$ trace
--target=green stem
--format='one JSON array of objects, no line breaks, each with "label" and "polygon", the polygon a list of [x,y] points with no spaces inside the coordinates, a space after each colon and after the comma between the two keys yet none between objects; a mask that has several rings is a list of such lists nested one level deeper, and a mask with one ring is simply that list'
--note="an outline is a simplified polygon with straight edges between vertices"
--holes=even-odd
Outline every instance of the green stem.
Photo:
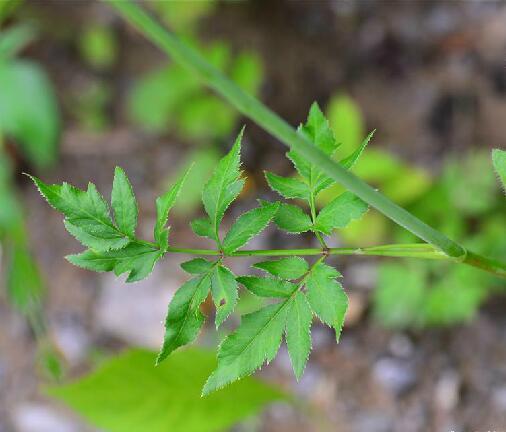
[{"label": "green stem", "polygon": [[[310,207],[311,217],[313,225],[314,226],[316,222],[316,211],[315,198],[313,192],[311,192],[310,195],[309,203]],[[327,245],[325,241],[318,231],[315,230],[313,231],[322,248],[326,249]]]},{"label": "green stem", "polygon": [[[470,252],[464,261],[458,260],[448,256],[441,251],[428,244],[393,244],[370,247],[358,248],[311,248],[289,249],[241,250],[225,255],[229,257],[245,257],[262,256],[266,257],[301,256],[336,255],[373,256],[426,259],[433,260],[444,260],[454,262],[460,262],[483,270],[506,279],[506,269],[502,263],[487,258],[477,257],[474,253]],[[222,256],[222,251],[211,249],[198,249],[174,247],[169,247],[166,252],[205,256]]]},{"label": "green stem", "polygon": [[330,158],[303,136],[297,133],[294,128],[254,97],[246,93],[209,63],[197,52],[183,43],[178,38],[149,16],[141,7],[130,1],[106,0],[130,23],[177,62],[197,74],[204,83],[213,89],[242,113],[254,121],[286,145],[296,151],[340,184],[386,216],[428,243],[433,245],[458,262],[464,262],[502,276],[506,277],[506,264],[492,261],[476,254],[468,254],[465,248],[431,227],[383,195]]},{"label": "green stem", "polygon": [[[272,256],[307,256],[330,255],[348,255],[371,256],[400,257],[407,257],[446,260],[450,259],[447,255],[427,244],[400,244],[396,245],[385,245],[372,247],[358,248],[328,248],[323,249],[319,248],[285,249],[246,250],[242,250],[231,253],[226,256],[230,257]],[[178,253],[194,255],[215,256],[221,256],[222,254],[219,250],[211,249],[198,249],[174,247],[169,247],[166,253]]]}]

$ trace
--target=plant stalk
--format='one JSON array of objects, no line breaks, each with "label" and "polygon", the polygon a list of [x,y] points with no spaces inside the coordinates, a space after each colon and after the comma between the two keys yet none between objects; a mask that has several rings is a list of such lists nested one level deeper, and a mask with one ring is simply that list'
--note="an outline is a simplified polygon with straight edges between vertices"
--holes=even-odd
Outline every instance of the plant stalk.
[{"label": "plant stalk", "polygon": [[[379,256],[392,257],[405,257],[444,260],[452,259],[445,254],[428,244],[398,244],[394,245],[385,245],[372,247],[358,248],[311,248],[289,249],[264,249],[241,250],[225,255],[229,257],[275,256],[304,256],[337,255]],[[169,247],[166,253],[178,253],[194,255],[213,256],[221,256],[223,252],[213,249],[198,249],[174,247]]]},{"label": "plant stalk", "polygon": [[441,251],[455,261],[465,263],[485,270],[506,278],[506,264],[494,261],[470,252],[438,231],[434,229],[395,203],[344,168],[321,151],[279,116],[254,97],[246,93],[203,58],[198,52],[184,44],[173,34],[149,16],[147,12],[133,2],[121,0],[105,0],[130,23],[174,60],[195,73],[208,86],[213,89],[242,113],[251,119],[286,145],[299,153],[348,190],[398,224]]}]

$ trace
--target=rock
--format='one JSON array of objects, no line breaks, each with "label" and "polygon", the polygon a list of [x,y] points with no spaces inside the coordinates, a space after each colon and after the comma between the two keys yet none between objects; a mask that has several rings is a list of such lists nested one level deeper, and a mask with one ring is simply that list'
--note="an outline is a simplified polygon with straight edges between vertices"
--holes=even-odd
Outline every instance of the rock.
[{"label": "rock", "polygon": [[71,420],[55,410],[55,409],[49,406],[37,403],[25,403],[17,407],[12,414],[12,422],[17,432],[81,432],[82,428]]},{"label": "rock", "polygon": [[417,380],[417,377],[415,369],[411,364],[406,361],[390,357],[385,357],[378,360],[373,367],[373,376],[382,386],[396,396],[400,395],[413,387]]},{"label": "rock", "polygon": [[437,407],[444,411],[451,411],[457,406],[459,399],[459,392],[461,379],[458,373],[453,370],[448,370],[443,372],[436,384],[434,398]]}]

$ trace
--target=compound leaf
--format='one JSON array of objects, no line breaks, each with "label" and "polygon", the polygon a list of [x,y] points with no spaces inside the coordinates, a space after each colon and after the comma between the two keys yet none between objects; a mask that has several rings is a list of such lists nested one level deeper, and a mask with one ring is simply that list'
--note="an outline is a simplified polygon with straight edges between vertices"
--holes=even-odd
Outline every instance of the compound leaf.
[{"label": "compound leaf", "polygon": [[343,167],[347,169],[351,169],[355,164],[358,160],[362,154],[372,138],[376,130],[372,130],[368,135],[362,142],[360,146],[351,154],[347,157],[341,160],[340,163]]},{"label": "compound leaf", "polygon": [[62,401],[86,419],[92,425],[101,430],[112,432],[137,432],[141,431],[158,432],[176,431],[193,432],[215,432],[228,430],[239,421],[256,413],[269,402],[284,400],[288,397],[276,388],[250,376],[220,392],[202,399],[200,395],[202,386],[208,376],[216,365],[215,355],[209,351],[199,348],[190,348],[175,353],[165,362],[157,367],[153,367],[153,360],[157,354],[150,351],[138,349],[128,350],[115,357],[106,360],[92,373],[70,383],[46,390],[48,394]]},{"label": "compound leaf", "polygon": [[290,303],[290,299],[280,303],[269,305],[255,312],[244,316],[240,326],[231,334],[225,338],[219,348],[218,355],[218,365],[205,384],[202,394],[206,395],[223,387],[228,384],[252,373],[263,365],[264,361],[270,362],[275,356],[280,346],[283,332],[285,326],[287,310]]},{"label": "compound leaf", "polygon": [[339,342],[339,337],[343,326],[345,314],[348,306],[348,299],[340,283],[334,279],[340,275],[335,269],[322,263],[318,263],[312,270],[306,281],[307,293],[307,298],[313,311],[322,322],[334,328],[336,332],[336,338]]},{"label": "compound leaf", "polygon": [[324,233],[330,235],[334,229],[346,227],[353,219],[358,219],[367,211],[368,207],[366,203],[350,192],[344,192],[333,200],[319,212],[315,222],[315,229]]},{"label": "compound leaf", "polygon": [[69,262],[75,265],[92,271],[101,272],[113,271],[118,276],[126,272],[129,273],[126,282],[135,282],[143,279],[151,273],[158,259],[162,256],[162,252],[158,249],[152,246],[136,242],[131,242],[127,246],[120,250],[98,251],[90,249],[75,255],[68,255],[66,258]]},{"label": "compound leaf", "polygon": [[310,190],[307,184],[302,181],[295,178],[289,177],[283,177],[269,172],[265,172],[265,176],[268,183],[271,189],[277,192],[285,198],[290,199],[303,199],[308,200],[310,196]]},{"label": "compound leaf", "polygon": [[273,297],[277,298],[282,297],[288,297],[293,293],[297,286],[285,280],[269,277],[243,276],[236,279],[251,292],[260,297]]},{"label": "compound leaf", "polygon": [[212,270],[214,263],[202,258],[196,258],[189,261],[185,262],[181,264],[182,269],[188,273],[193,274],[202,274],[210,272]]},{"label": "compound leaf", "polygon": [[235,307],[238,297],[238,289],[236,280],[234,274],[229,269],[222,265],[215,266],[211,278],[211,290],[216,309],[216,328],[218,328],[228,317]]},{"label": "compound leaf", "polygon": [[326,118],[316,102],[314,102],[310,108],[306,124],[300,129],[315,145],[317,147],[328,155],[332,155],[339,146],[335,139],[334,134]]},{"label": "compound leaf", "polygon": [[215,238],[215,233],[212,226],[211,222],[209,218],[205,217],[206,218],[199,218],[194,220],[190,222],[190,226],[193,232],[198,236],[213,239]]},{"label": "compound leaf", "polygon": [[186,178],[191,168],[191,165],[181,176],[175,184],[163,195],[156,199],[156,210],[157,216],[154,231],[154,238],[159,244],[166,245],[167,241],[168,231],[165,227],[167,223],[170,210],[172,209],[179,194]]},{"label": "compound leaf", "polygon": [[206,211],[209,217],[213,234],[213,238],[218,242],[219,241],[217,233],[220,224],[226,210],[232,202],[242,190],[245,180],[239,179],[240,173],[240,149],[243,131],[241,130],[231,150],[225,157],[221,159],[213,174],[204,187],[202,195],[202,200]]},{"label": "compound leaf", "polygon": [[130,237],[135,237],[135,230],[137,226],[138,212],[137,202],[130,182],[126,174],[122,168],[116,166],[113,182],[111,197],[111,202],[114,213],[115,221],[120,231],[121,231]]},{"label": "compound leaf", "polygon": [[223,248],[226,253],[230,253],[235,251],[246,244],[249,240],[261,232],[268,224],[274,216],[279,207],[279,203],[271,203],[251,210],[241,215],[232,226],[226,235],[223,241]]},{"label": "compound leaf", "polygon": [[204,322],[205,317],[200,310],[200,306],[206,298],[211,287],[211,279],[209,273],[187,281],[178,289],[168,307],[168,312],[165,323],[165,330],[164,342],[156,361],[157,365],[171,354],[175,350],[180,347],[192,342],[197,336]]},{"label": "compound leaf", "polygon": [[305,294],[299,291],[295,295],[288,310],[287,320],[285,334],[286,332],[286,341],[290,358],[295,375],[298,381],[302,375],[311,350],[311,340],[310,329],[313,317],[311,308],[306,298]]},{"label": "compound leaf", "polygon": [[115,250],[123,248],[129,243],[130,239],[119,235],[116,231],[107,232],[103,232],[98,235],[91,234],[72,224],[68,220],[64,220],[64,225],[68,232],[74,237],[83,245],[89,248],[99,251]]},{"label": "compound leaf", "polygon": [[303,258],[294,256],[275,260],[265,261],[254,264],[253,267],[263,270],[275,276],[282,278],[282,279],[293,280],[300,278],[307,272],[309,268],[307,262]]},{"label": "compound leaf", "polygon": [[312,226],[312,222],[309,216],[299,207],[291,204],[281,203],[275,216],[274,221],[279,228],[290,233],[301,233],[310,230]]},{"label": "compound leaf", "polygon": [[[97,190],[94,184],[89,183],[87,191],[81,190],[66,183],[62,185],[47,185],[39,179],[35,177],[31,177],[41,193],[51,206],[63,213],[70,227],[69,231],[86,245],[90,243],[92,238],[104,240],[101,242],[96,242],[94,248],[105,251],[124,247],[131,239],[117,228],[112,222],[107,204],[102,196]],[[72,229],[74,225],[78,229]]]},{"label": "compound leaf", "polygon": [[[316,103],[312,103],[306,124],[300,127],[298,131],[327,155],[332,156],[335,151],[339,146],[336,140],[327,120]],[[311,194],[315,196],[320,192],[334,183],[334,181],[320,170],[317,166],[310,163],[302,156],[292,149],[287,154],[288,158],[292,161],[295,167],[301,176],[306,179]]]}]

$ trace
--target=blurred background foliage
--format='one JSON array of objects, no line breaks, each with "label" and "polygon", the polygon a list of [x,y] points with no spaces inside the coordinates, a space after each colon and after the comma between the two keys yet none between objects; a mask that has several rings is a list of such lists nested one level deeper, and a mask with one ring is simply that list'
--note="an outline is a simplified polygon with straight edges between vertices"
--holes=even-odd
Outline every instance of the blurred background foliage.
[{"label": "blurred background foliage", "polygon": [[[202,347],[179,352],[161,368],[152,368],[153,353],[135,348],[159,343],[157,330],[142,337],[150,326],[140,321],[131,328],[139,307],[158,319],[179,281],[175,261],[167,262],[167,273],[153,276],[143,292],[127,291],[121,283],[64,268],[61,257],[69,251],[60,224],[22,179],[22,171],[36,172],[50,180],[95,180],[107,189],[109,166],[122,163],[132,176],[144,217],[151,218],[152,197],[191,163],[195,164],[181,197],[173,230],[177,243],[192,243],[186,223],[198,211],[202,186],[245,119],[183,69],[165,58],[130,29],[104,5],[82,2],[38,1],[0,0],[0,250],[2,287],[0,328],[8,329],[0,337],[0,407],[0,431],[45,432],[85,430],[87,423],[107,431],[223,430],[235,425],[235,430],[403,430],[398,404],[407,393],[418,411],[436,411],[419,422],[421,431],[462,424],[462,431],[478,425],[474,402],[463,400],[443,413],[424,405],[431,378],[437,393],[440,369],[467,370],[466,352],[457,347],[416,387],[407,377],[414,361],[419,369],[435,350],[444,357],[448,338],[468,330],[471,336],[501,334],[503,323],[490,309],[496,303],[504,316],[504,282],[472,268],[427,261],[335,260],[344,273],[351,306],[341,346],[329,345],[324,329],[315,328],[315,355],[299,385],[285,378],[283,360],[267,373],[272,385],[251,377],[208,399],[199,399],[198,388],[213,364],[213,356]],[[491,168],[490,146],[504,144],[505,71],[496,65],[506,36],[497,23],[506,13],[503,6],[458,6],[445,2],[397,7],[376,2],[318,2],[294,5],[288,2],[166,1],[145,3],[150,11],[246,91],[264,100],[295,124],[304,118],[313,98],[323,107],[344,155],[353,152],[374,127],[378,131],[353,172],[425,221],[478,252],[502,259],[506,256],[505,202]],[[290,170],[274,140],[246,121],[245,169],[250,177],[239,206],[250,206],[254,197],[267,195],[262,169]],[[336,246],[364,246],[417,240],[373,210],[332,239]],[[48,389],[45,393],[66,403],[87,420],[69,419],[55,403],[42,398],[39,384]],[[280,247],[306,244],[271,232],[259,247]],[[259,299],[245,292],[237,309],[241,315],[255,309]],[[506,407],[493,399],[481,418],[500,418]],[[430,111],[412,121],[413,104],[431,99]],[[199,344],[215,345],[224,335],[205,331]],[[474,77],[469,69],[491,81],[490,87],[469,84]],[[343,190],[337,186],[324,193],[321,206]],[[375,383],[354,384],[365,370]],[[471,42],[466,25],[475,25],[478,42]],[[469,394],[479,394],[480,386],[468,378]],[[506,395],[506,376],[501,371],[497,380]],[[468,375],[458,372],[457,393]],[[57,386],[52,380],[64,377],[72,382]],[[505,354],[498,351],[493,357],[504,364]],[[481,120],[487,133],[475,133]],[[106,307],[108,319],[101,318],[100,307]],[[477,115],[478,95],[484,114]],[[103,409],[110,404],[121,416]],[[259,416],[262,409],[274,401],[275,405]],[[105,299],[113,298],[114,311]],[[363,400],[368,393],[381,395]]]}]

